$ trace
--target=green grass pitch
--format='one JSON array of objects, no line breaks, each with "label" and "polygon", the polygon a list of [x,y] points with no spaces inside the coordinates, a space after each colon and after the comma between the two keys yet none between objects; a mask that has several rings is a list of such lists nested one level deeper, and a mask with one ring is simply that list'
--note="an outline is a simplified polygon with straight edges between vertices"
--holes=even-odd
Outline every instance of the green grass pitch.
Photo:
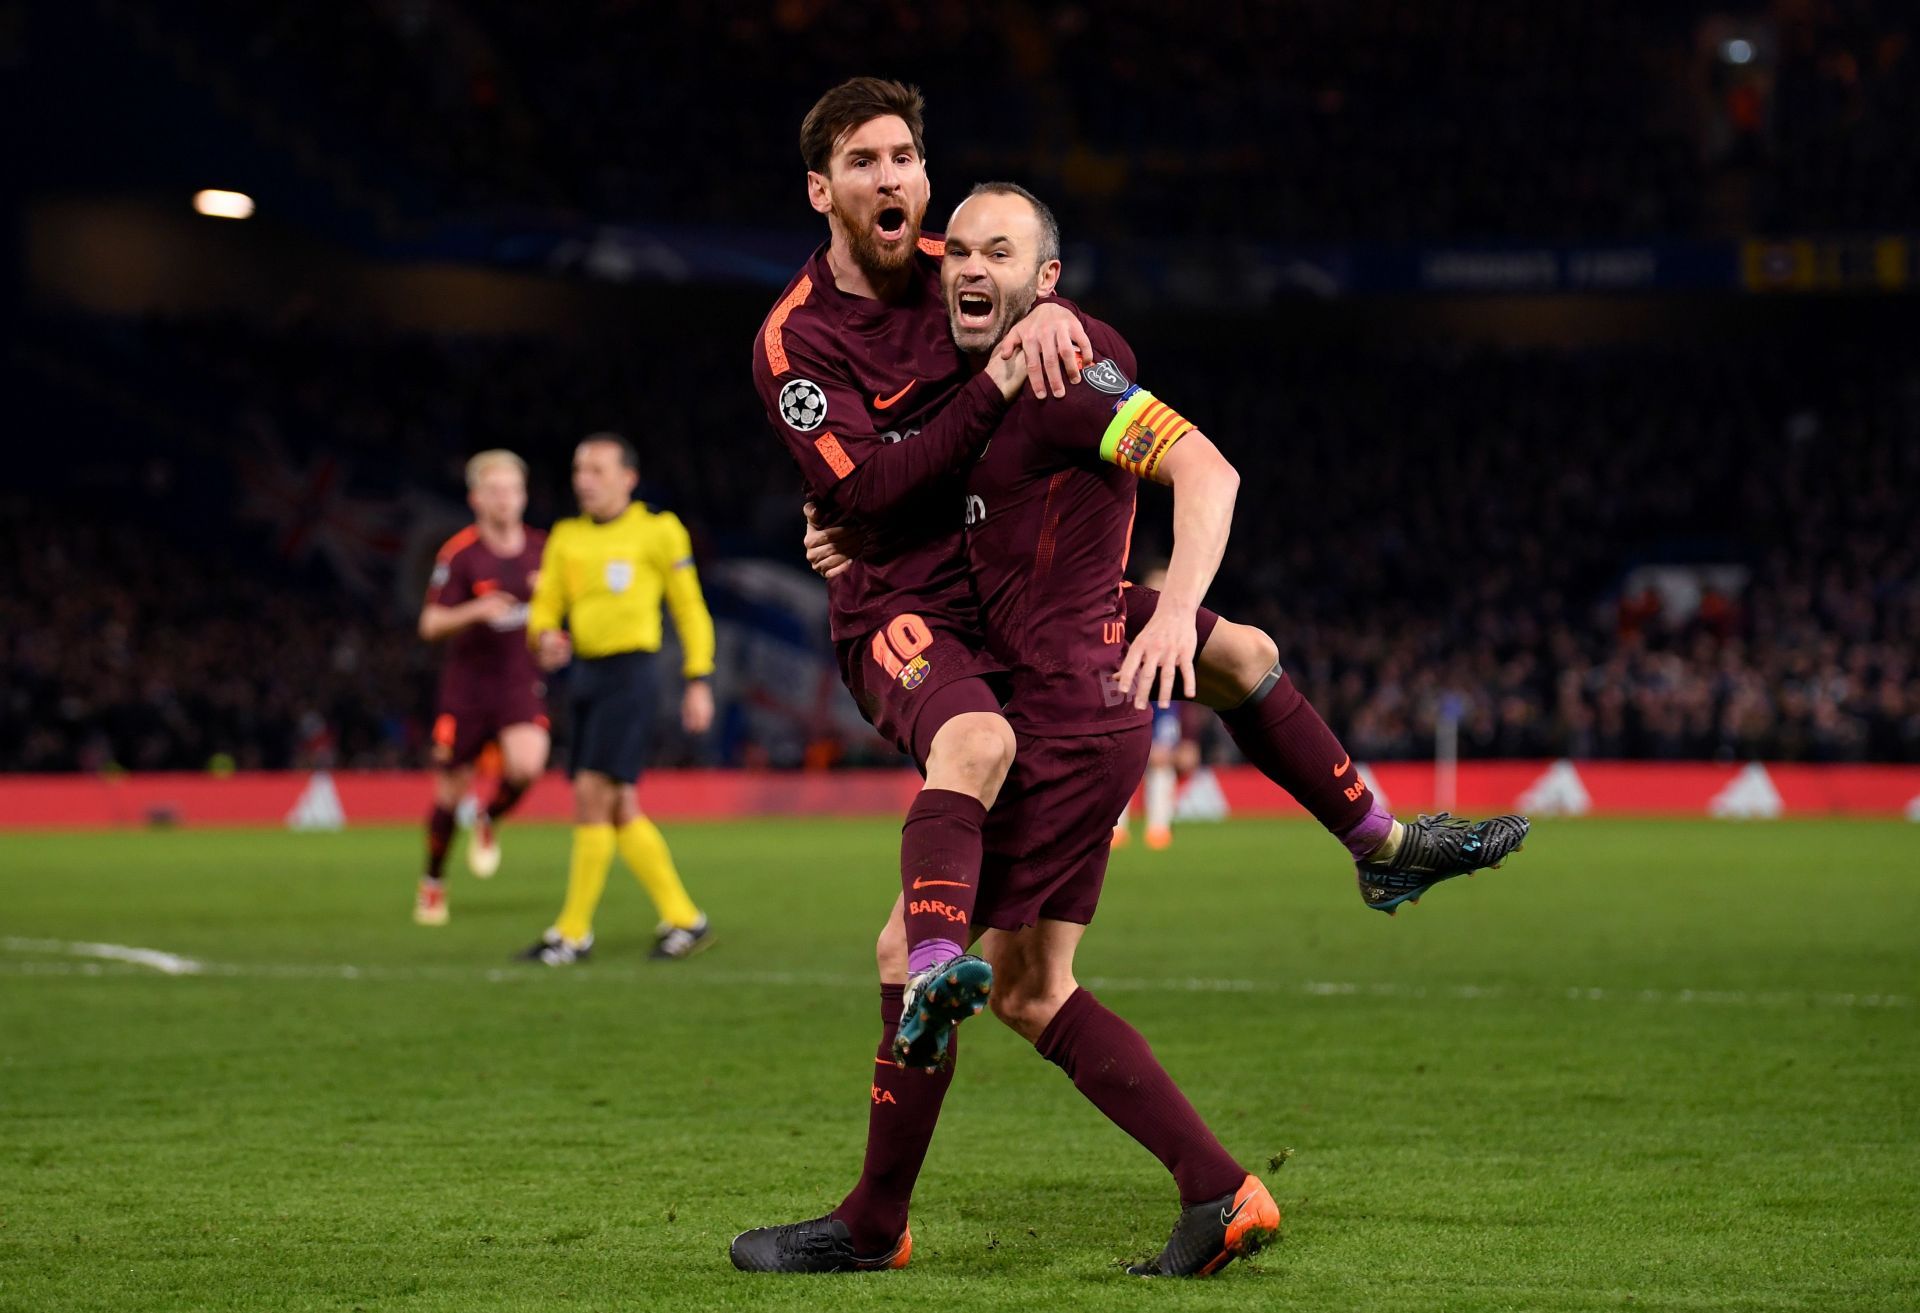
[{"label": "green grass pitch", "polygon": [[[668,826],[683,872],[717,927],[713,951],[684,965],[646,963],[651,918],[637,885],[615,871],[592,965],[561,972],[507,962],[558,910],[567,830],[507,826],[505,869],[484,885],[453,864],[452,925],[423,931],[408,922],[419,837],[405,828],[318,836],[212,831],[0,839],[0,1310],[301,1309],[1280,1309],[1291,1310],[1914,1309],[1920,1301],[1920,828],[1894,823],[1545,822],[1506,870],[1445,885],[1394,920],[1364,910],[1337,847],[1304,822],[1187,826],[1170,853],[1119,852],[1079,973],[1142,1030],[1235,1155],[1267,1175],[1287,1217],[1280,1245],[1208,1283],[1137,1283],[1116,1266],[1162,1243],[1176,1204],[1160,1166],[1083,1102],[1062,1075],[986,1016],[964,1028],[961,1068],[916,1201],[914,1263],[898,1274],[794,1279],[734,1273],[725,1246],[739,1228],[820,1214],[857,1172],[876,1019],[870,945],[894,886],[897,825],[881,820]],[[101,956],[106,944],[193,959],[196,975]]]}]

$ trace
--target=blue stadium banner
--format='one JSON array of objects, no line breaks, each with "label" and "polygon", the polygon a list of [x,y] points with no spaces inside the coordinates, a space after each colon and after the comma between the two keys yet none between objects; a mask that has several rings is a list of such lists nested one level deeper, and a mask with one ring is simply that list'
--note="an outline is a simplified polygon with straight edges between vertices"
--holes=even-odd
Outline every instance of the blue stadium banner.
[{"label": "blue stadium banner", "polygon": [[[1645,241],[1588,245],[1500,242],[1397,246],[1357,245],[1300,246],[1258,243],[1186,244],[1111,242],[1069,244],[1062,286],[1070,295],[1094,282],[1160,304],[1252,307],[1292,295],[1325,298],[1374,294],[1550,295],[1668,291],[1749,291],[1836,290],[1897,293],[1916,289],[1916,234],[1870,234],[1857,236]],[[424,239],[386,244],[389,257],[479,262],[614,283],[751,284],[778,287],[807,258],[819,235],[800,231],[598,224],[497,227],[471,224],[447,227]]]},{"label": "blue stadium banner", "polygon": [[1507,294],[1542,293],[1633,292],[1660,289],[1691,290],[1733,287],[1736,268],[1733,249],[1726,243],[1662,242],[1586,247],[1520,246],[1453,246],[1423,249],[1414,254],[1405,290]]}]

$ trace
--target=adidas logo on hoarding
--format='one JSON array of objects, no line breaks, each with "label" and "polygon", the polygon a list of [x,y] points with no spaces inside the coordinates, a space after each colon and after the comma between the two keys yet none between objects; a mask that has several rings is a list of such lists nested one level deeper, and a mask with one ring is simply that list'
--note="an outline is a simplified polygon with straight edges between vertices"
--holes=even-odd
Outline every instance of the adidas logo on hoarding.
[{"label": "adidas logo on hoarding", "polygon": [[1576,816],[1588,814],[1592,809],[1591,797],[1572,760],[1563,759],[1555,762],[1516,799],[1516,810],[1534,815],[1551,816]]},{"label": "adidas logo on hoarding", "polygon": [[336,831],[345,828],[346,819],[336,786],[328,772],[320,771],[314,773],[286,817],[287,828],[297,831]]},{"label": "adidas logo on hoarding", "polygon": [[1784,812],[1784,802],[1764,766],[1758,762],[1750,762],[1708,802],[1708,812],[1714,817],[1728,819],[1767,819],[1779,817]]},{"label": "adidas logo on hoarding", "polygon": [[1175,819],[1182,821],[1217,821],[1227,819],[1230,809],[1217,777],[1210,768],[1203,766],[1195,770],[1177,799],[1174,812]]}]

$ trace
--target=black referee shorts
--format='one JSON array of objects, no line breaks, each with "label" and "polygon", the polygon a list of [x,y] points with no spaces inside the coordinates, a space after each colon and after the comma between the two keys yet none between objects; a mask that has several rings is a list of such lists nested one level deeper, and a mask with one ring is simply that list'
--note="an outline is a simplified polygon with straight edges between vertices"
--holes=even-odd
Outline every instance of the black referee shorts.
[{"label": "black referee shorts", "polygon": [[568,767],[570,777],[582,771],[598,772],[623,783],[637,782],[649,754],[651,722],[656,698],[654,665],[658,653],[635,651],[590,659],[575,659],[570,674],[571,746]]}]

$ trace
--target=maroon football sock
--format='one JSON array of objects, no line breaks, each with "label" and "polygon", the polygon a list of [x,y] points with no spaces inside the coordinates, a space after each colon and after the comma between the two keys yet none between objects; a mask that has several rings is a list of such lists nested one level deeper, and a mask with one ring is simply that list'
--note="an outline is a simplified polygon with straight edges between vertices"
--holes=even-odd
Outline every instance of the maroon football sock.
[{"label": "maroon football sock", "polygon": [[498,821],[509,813],[519,802],[532,786],[533,780],[517,781],[503,777],[487,809],[487,815],[490,821]]},{"label": "maroon football sock", "polygon": [[442,871],[456,823],[453,809],[436,804],[431,811],[427,825],[427,861],[425,873],[428,878],[438,880],[442,878]]},{"label": "maroon football sock", "polygon": [[1248,1174],[1226,1151],[1156,1059],[1143,1036],[1084,989],[1076,989],[1042,1033],[1035,1046],[1043,1057],[1061,1067],[1075,1085],[1099,1110],[1156,1156],[1175,1177],[1184,1207],[1234,1192]]},{"label": "maroon football sock", "polygon": [[883,984],[880,988],[883,1027],[872,1080],[868,1137],[861,1179],[831,1216],[847,1223],[856,1253],[870,1255],[891,1251],[906,1228],[910,1198],[929,1146],[947,1089],[951,1083],[957,1051],[957,1031],[950,1039],[947,1060],[933,1071],[899,1068],[892,1062],[891,1049],[903,1005],[903,984]]},{"label": "maroon football sock", "polygon": [[1246,702],[1220,716],[1243,755],[1267,777],[1289,793],[1358,858],[1370,854],[1389,834],[1393,820],[1366,785],[1340,742],[1278,664]]},{"label": "maroon football sock", "polygon": [[928,788],[921,791],[910,808],[902,830],[901,869],[910,975],[964,951],[977,893],[983,851],[982,826],[987,810],[978,799],[957,791]]}]

